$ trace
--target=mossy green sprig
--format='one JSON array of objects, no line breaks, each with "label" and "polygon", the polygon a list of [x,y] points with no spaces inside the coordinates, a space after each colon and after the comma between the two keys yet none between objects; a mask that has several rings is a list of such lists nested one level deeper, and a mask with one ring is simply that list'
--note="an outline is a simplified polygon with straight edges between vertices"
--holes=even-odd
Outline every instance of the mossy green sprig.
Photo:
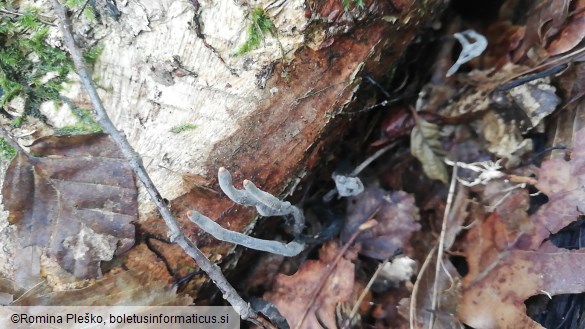
[{"label": "mossy green sprig", "polygon": [[264,9],[258,7],[252,9],[248,17],[250,21],[247,30],[247,38],[245,42],[241,45],[235,53],[237,55],[241,55],[245,54],[258,47],[263,39],[265,34],[269,33],[274,36],[276,36],[276,28],[274,24],[270,18],[267,14]]},{"label": "mossy green sprig", "polygon": [[351,9],[352,5],[361,10],[365,8],[365,1],[363,0],[341,0],[344,11],[348,11]]},{"label": "mossy green sprig", "polygon": [[11,2],[0,3],[0,8],[12,12],[18,12],[18,15],[0,14],[0,107],[3,107],[16,97],[22,97],[24,101],[23,117],[12,120],[12,124],[17,126],[23,123],[27,115],[31,115],[45,121],[39,110],[40,105],[45,101],[58,99],[63,83],[67,81],[67,76],[73,69],[73,65],[66,52],[47,43],[46,39],[49,32],[48,26],[39,19],[39,13],[37,9],[29,7],[20,12],[16,9],[11,7]]}]

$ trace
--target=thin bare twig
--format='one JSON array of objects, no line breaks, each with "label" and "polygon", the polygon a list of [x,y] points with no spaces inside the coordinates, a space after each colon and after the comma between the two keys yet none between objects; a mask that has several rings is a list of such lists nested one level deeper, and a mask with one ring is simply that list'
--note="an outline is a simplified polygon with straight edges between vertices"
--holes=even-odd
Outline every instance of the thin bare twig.
[{"label": "thin bare twig", "polygon": [[438,292],[439,278],[440,272],[442,265],[443,254],[445,246],[445,238],[447,229],[446,225],[450,216],[450,211],[452,210],[452,206],[455,192],[455,188],[457,184],[457,172],[458,166],[456,163],[453,168],[453,171],[445,209],[443,219],[442,226],[437,253],[437,262],[436,264],[432,298],[430,321],[429,325],[430,325],[429,329],[433,329],[434,325],[435,315],[437,307],[438,301]]},{"label": "thin bare twig", "polygon": [[422,277],[425,272],[430,265],[437,249],[437,245],[435,245],[427,255],[419,271],[417,279],[413,287],[410,300],[409,319],[409,329],[418,329],[417,320],[418,315],[416,309],[418,290],[419,292]]},{"label": "thin bare twig", "polygon": [[380,263],[378,267],[370,279],[366,286],[362,291],[362,292],[354,304],[350,313],[345,321],[341,327],[341,329],[348,329],[352,320],[357,313],[360,306],[367,294],[370,290],[373,284],[378,277],[380,273],[386,265],[390,262],[390,258],[387,258],[384,262]]},{"label": "thin bare twig", "polygon": [[176,243],[190,256],[194,259],[202,270],[206,272],[211,279],[222,292],[223,296],[243,319],[253,319],[257,317],[255,312],[239,295],[223,275],[219,267],[213,263],[189,240],[182,233],[175,218],[165,204],[160,194],[145,169],[141,158],[128,142],[124,134],[118,130],[111,121],[104,107],[85,65],[82,54],[76,45],[71,31],[72,25],[65,9],[58,0],[52,0],[54,10],[59,19],[59,26],[63,34],[64,41],[70,53],[78,74],[86,90],[96,112],[96,118],[102,127],[111,137],[118,146],[128,161],[138,178],[145,187],[151,199],[158,209],[168,228],[170,240]]},{"label": "thin bare twig", "polygon": [[437,291],[439,272],[441,267],[443,250],[445,243],[446,225],[452,205],[457,176],[457,163],[455,163],[451,179],[451,182],[445,210],[443,220],[441,233],[438,244],[434,246],[428,254],[419,271],[417,279],[415,283],[411,294],[409,316],[409,329],[418,329],[417,320],[417,313],[416,309],[417,305],[417,296],[423,275],[427,270],[431,264],[434,257],[437,257],[437,261],[435,269],[435,274],[433,286],[433,292],[431,302],[431,310],[429,322],[429,329],[433,328],[435,319],[434,316],[437,304]]}]

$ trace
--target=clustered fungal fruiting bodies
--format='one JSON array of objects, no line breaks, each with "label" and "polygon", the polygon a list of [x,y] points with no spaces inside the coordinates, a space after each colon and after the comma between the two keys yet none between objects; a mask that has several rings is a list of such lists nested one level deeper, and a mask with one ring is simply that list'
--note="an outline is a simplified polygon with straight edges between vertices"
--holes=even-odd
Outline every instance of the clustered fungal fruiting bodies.
[{"label": "clustered fungal fruiting bodies", "polygon": [[[299,237],[304,226],[304,216],[301,210],[289,202],[280,200],[271,194],[261,190],[254,185],[251,181],[245,180],[243,183],[244,189],[240,190],[236,189],[233,185],[231,174],[225,168],[221,167],[218,173],[219,184],[223,192],[233,201],[239,204],[249,206],[255,206],[258,213],[263,216],[292,216],[294,220],[293,231],[295,237]],[[293,256],[297,255],[304,250],[305,244],[296,240],[286,244],[277,241],[273,241],[254,238],[247,235],[225,229],[209,218],[196,211],[193,210],[189,219],[217,239],[223,241],[240,245],[257,250],[265,251],[286,256]]]}]

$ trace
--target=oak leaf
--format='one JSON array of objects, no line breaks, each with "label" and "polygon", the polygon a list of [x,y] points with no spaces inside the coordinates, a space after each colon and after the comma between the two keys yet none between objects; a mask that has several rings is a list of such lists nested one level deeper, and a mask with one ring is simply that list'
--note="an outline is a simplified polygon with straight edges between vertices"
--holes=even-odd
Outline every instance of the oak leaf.
[{"label": "oak leaf", "polygon": [[585,250],[569,250],[558,248],[547,242],[536,250],[521,250],[510,244],[510,235],[497,213],[493,213],[486,221],[467,237],[467,241],[474,241],[475,248],[470,248],[466,253],[469,263],[470,273],[462,280],[463,291],[458,311],[459,318],[466,324],[476,329],[501,328],[526,328],[543,329],[540,325],[528,317],[524,301],[532,296],[545,293],[552,295],[571,293],[579,293],[585,291],[585,282],[582,277],[585,272]]}]

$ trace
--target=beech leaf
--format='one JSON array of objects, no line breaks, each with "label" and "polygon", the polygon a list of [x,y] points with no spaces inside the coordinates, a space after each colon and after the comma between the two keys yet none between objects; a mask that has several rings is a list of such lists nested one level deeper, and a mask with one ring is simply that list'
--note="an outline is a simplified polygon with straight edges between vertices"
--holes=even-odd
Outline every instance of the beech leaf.
[{"label": "beech leaf", "polygon": [[412,129],[411,136],[411,153],[422,163],[424,172],[431,178],[439,180],[445,184],[447,184],[449,178],[446,166],[443,160],[444,151],[438,138],[439,136],[439,126],[435,124],[426,121],[419,117],[416,119],[417,125]]},{"label": "beech leaf", "polygon": [[10,164],[2,189],[4,204],[9,213],[9,223],[16,226],[21,247],[37,246],[46,249],[46,254],[57,261],[62,268],[80,278],[95,278],[101,276],[100,262],[112,259],[115,254],[123,253],[133,245],[135,228],[131,223],[137,219],[137,190],[132,170],[120,151],[107,135],[99,134],[68,136],[50,136],[39,139],[30,146],[31,157],[19,153]]}]

